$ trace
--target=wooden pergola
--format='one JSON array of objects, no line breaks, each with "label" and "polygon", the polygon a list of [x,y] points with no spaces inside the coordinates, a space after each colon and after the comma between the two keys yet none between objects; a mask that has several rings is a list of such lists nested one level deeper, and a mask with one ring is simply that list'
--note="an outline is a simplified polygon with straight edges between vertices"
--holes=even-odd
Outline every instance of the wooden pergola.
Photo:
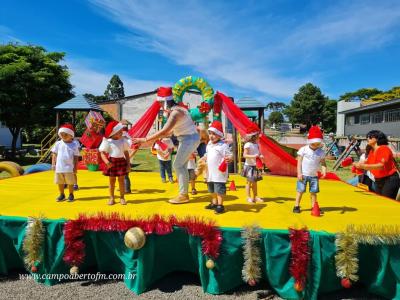
[{"label": "wooden pergola", "polygon": [[75,127],[75,123],[76,113],[78,111],[95,111],[103,113],[104,112],[98,104],[92,101],[87,99],[83,96],[79,95],[53,108],[56,110],[56,127],[58,131],[58,129],[60,125],[60,112],[65,111],[72,111],[72,123]]},{"label": "wooden pergola", "polygon": [[249,97],[244,97],[240,99],[235,103],[250,119],[254,120],[252,121],[257,121],[258,125],[262,132],[264,132],[264,117],[265,105],[263,104],[259,101],[253,98]]}]

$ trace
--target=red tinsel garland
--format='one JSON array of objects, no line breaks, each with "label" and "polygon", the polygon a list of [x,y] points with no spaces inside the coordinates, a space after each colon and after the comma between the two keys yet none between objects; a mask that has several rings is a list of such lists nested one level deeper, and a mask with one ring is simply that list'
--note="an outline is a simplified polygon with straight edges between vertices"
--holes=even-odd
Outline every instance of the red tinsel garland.
[{"label": "red tinsel garland", "polygon": [[222,242],[222,234],[213,221],[206,221],[200,218],[194,217],[187,217],[183,219],[178,219],[174,216],[163,217],[159,215],[155,215],[147,219],[136,219],[134,220],[128,219],[123,215],[116,213],[106,214],[100,213],[94,216],[88,216],[84,214],[80,214],[77,220],[70,220],[65,223],[64,230],[64,236],[66,247],[64,257],[64,261],[72,266],[79,266],[83,261],[85,256],[84,231],[104,231],[108,232],[115,231],[126,231],[132,227],[139,227],[147,234],[165,235],[172,232],[174,226],[180,227],[186,230],[188,234],[202,238],[202,250],[203,254],[216,259],[219,255],[220,246]]},{"label": "red tinsel garland", "polygon": [[301,291],[304,289],[306,281],[307,275],[307,271],[310,258],[310,246],[309,248],[310,235],[309,231],[305,228],[301,229],[297,229],[289,228],[289,234],[291,245],[291,260],[289,269],[290,273],[295,279],[295,286],[296,290]]}]

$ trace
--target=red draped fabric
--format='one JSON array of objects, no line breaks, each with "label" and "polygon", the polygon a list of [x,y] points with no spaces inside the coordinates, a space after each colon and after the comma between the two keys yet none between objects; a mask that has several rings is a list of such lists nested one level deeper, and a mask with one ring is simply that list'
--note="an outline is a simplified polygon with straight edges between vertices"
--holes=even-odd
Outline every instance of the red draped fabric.
[{"label": "red draped fabric", "polygon": [[[297,171],[296,170],[297,163],[296,159],[275,144],[266,136],[262,133],[259,144],[261,153],[264,157],[264,162],[272,174],[290,176],[296,176]],[[231,99],[222,93],[217,92],[215,96],[216,99],[222,102],[222,109],[227,117],[242,136],[245,136],[245,129],[252,123],[239,107],[231,101]]]},{"label": "red draped fabric", "polygon": [[[292,156],[277,145],[268,137],[263,134],[261,134],[259,145],[260,145],[260,150],[264,158],[264,162],[265,164],[271,172],[271,174],[289,176],[297,176],[297,160]],[[222,102],[222,109],[227,117],[242,136],[245,136],[245,129],[251,124],[251,120],[244,114],[238,106],[231,101],[231,99],[222,93],[217,92],[215,96],[216,100]],[[325,179],[340,180],[340,178],[334,173],[327,172]]]},{"label": "red draped fabric", "polygon": [[146,111],[142,116],[132,127],[128,132],[131,137],[134,138],[141,138],[146,137],[148,133],[152,127],[156,118],[161,107],[158,101],[154,101],[154,102]]}]

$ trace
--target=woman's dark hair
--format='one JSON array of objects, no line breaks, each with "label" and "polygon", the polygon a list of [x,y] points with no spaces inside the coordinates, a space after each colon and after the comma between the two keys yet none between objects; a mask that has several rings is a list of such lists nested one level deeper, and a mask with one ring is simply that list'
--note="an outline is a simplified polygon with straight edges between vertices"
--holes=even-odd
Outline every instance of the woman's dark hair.
[{"label": "woman's dark hair", "polygon": [[370,152],[373,148],[373,147],[367,144],[365,150],[365,155],[367,158]]},{"label": "woman's dark hair", "polygon": [[369,132],[368,132],[366,136],[368,138],[376,138],[377,140],[377,144],[378,146],[383,145],[387,145],[389,144],[387,136],[381,131],[377,130],[373,130]]},{"label": "woman's dark hair", "polygon": [[177,103],[173,100],[167,100],[166,103],[167,107],[170,108],[171,108],[177,105]]}]

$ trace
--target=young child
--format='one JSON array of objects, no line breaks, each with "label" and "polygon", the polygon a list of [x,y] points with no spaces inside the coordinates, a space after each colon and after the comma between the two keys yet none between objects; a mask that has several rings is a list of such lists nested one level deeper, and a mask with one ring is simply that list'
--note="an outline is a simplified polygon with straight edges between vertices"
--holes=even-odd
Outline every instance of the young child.
[{"label": "young child", "polygon": [[74,141],[74,127],[70,124],[64,124],[58,129],[58,134],[61,140],[56,142],[52,149],[52,169],[55,170],[55,182],[58,186],[60,194],[56,199],[58,202],[65,200],[64,188],[65,184],[68,186],[69,193],[68,200],[70,202],[74,201],[73,187],[76,182],[76,178],[75,173],[76,173],[79,154],[79,149],[77,145]]},{"label": "young child", "polygon": [[197,191],[195,187],[196,173],[195,175],[196,163],[196,158],[197,152],[194,152],[189,159],[187,167],[188,168],[189,178],[190,183],[192,191],[191,192],[192,195],[196,195],[197,193]]},{"label": "young child", "polygon": [[[257,181],[262,180],[261,170],[257,168],[256,163],[257,158],[261,159],[265,158],[260,154],[259,145],[258,145],[260,130],[256,124],[252,123],[246,130],[246,139],[249,141],[245,143],[243,156],[246,160],[242,172],[242,176],[247,179],[246,187],[247,201],[250,203],[263,202],[263,200],[258,196]],[[251,190],[253,193],[253,197],[251,197]]]},{"label": "young child", "polygon": [[307,183],[309,183],[309,189],[311,196],[312,208],[317,202],[317,194],[319,191],[319,187],[318,172],[321,165],[322,167],[322,177],[326,177],[326,169],[325,154],[321,147],[321,143],[323,139],[322,133],[318,126],[312,126],[309,131],[308,138],[308,145],[301,147],[298,152],[297,175],[298,180],[297,183],[297,192],[295,205],[293,209],[293,213],[300,213],[300,202],[303,194],[306,190]]},{"label": "young child", "polygon": [[[77,175],[77,169],[76,172],[74,174],[75,180],[75,184],[73,186],[73,190],[76,191],[79,189]],[[79,162],[80,151],[81,149],[81,145],[78,139],[74,139],[74,141],[73,141],[76,145],[76,146],[78,149],[78,154],[79,152],[78,159]]]},{"label": "young child", "polygon": [[[129,165],[132,158],[136,153],[138,150],[138,148],[133,149],[131,148],[132,144],[132,142],[131,138],[128,133],[128,131],[127,124],[120,122],[124,125],[122,134],[122,138],[125,139],[128,144],[130,150],[128,151],[129,153],[129,159],[128,163]],[[124,179],[125,193],[131,193],[131,182],[129,176],[129,172],[125,175]]]},{"label": "young child", "polygon": [[103,171],[104,176],[109,176],[109,180],[110,186],[109,185],[110,198],[108,204],[111,205],[115,204],[114,198],[114,194],[116,178],[118,177],[118,180],[120,192],[120,202],[122,205],[126,205],[126,201],[124,197],[125,193],[124,178],[130,171],[129,154],[129,145],[126,139],[122,137],[123,124],[116,121],[111,121],[106,127],[105,132],[105,136],[99,148],[103,162],[107,165],[107,169]]},{"label": "young child", "polygon": [[226,193],[226,183],[228,179],[228,170],[222,172],[220,169],[221,164],[224,160],[227,163],[232,161],[232,154],[227,144],[221,140],[224,135],[221,121],[214,121],[208,129],[210,141],[209,142],[206,149],[206,153],[202,159],[206,160],[208,168],[208,177],[207,175],[208,191],[211,193],[212,199],[211,203],[204,208],[214,210],[216,214],[224,213],[223,198]]},{"label": "young child", "polygon": [[167,145],[168,148],[166,150],[162,150],[160,146],[156,143],[154,147],[155,150],[156,148],[157,153],[157,157],[159,161],[161,178],[163,183],[166,183],[166,177],[165,172],[167,173],[169,180],[170,183],[174,183],[172,172],[172,167],[171,158],[174,147],[174,145],[171,139],[172,138],[167,137],[162,139],[161,138],[161,142]]}]

